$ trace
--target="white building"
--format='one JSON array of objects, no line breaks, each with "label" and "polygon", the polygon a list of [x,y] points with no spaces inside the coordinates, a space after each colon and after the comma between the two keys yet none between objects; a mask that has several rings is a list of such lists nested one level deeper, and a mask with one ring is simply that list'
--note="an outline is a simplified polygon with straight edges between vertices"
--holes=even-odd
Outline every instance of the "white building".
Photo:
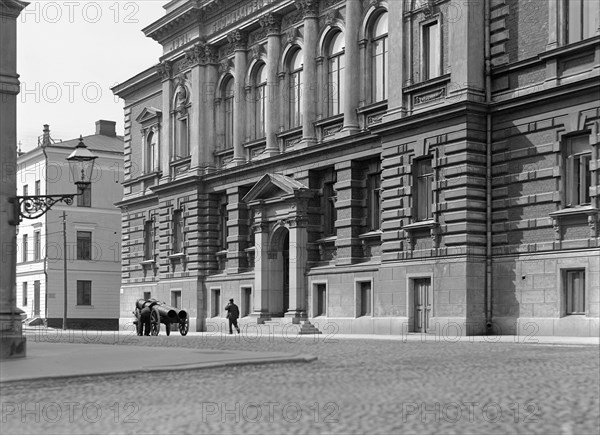
[{"label": "white building", "polygon": [[[122,198],[123,162],[123,138],[116,135],[115,121],[96,121],[96,134],[83,137],[83,142],[97,157],[90,189],[83,195],[76,196],[71,206],[59,201],[44,215],[36,219],[23,219],[18,227],[17,290],[17,306],[26,312],[28,318],[45,318],[50,327],[61,327],[64,309],[64,261],[63,212],[66,216],[67,327],[81,329],[114,329],[118,328],[119,306],[121,223],[121,211],[113,205]],[[66,159],[80,140],[55,141],[51,138],[49,127],[45,125],[43,134],[38,141],[38,147],[18,157],[17,183],[19,196],[36,195],[53,195],[76,192],[76,188],[70,175]]]}]

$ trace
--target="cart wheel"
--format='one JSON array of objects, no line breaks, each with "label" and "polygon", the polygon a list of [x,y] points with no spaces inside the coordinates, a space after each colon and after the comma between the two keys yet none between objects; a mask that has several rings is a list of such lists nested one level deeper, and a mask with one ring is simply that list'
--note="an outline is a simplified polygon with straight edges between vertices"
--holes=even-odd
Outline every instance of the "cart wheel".
[{"label": "cart wheel", "polygon": [[187,335],[189,328],[189,317],[186,317],[185,321],[179,323],[179,331],[182,336],[183,336]]},{"label": "cart wheel", "polygon": [[170,323],[166,323],[165,325],[166,335],[169,336],[170,336],[171,329],[171,325]]},{"label": "cart wheel", "polygon": [[136,307],[135,312],[136,321],[134,322],[136,325],[136,331],[138,336],[142,336],[143,334],[143,325],[141,321],[141,314],[139,308]]},{"label": "cart wheel", "polygon": [[151,335],[156,336],[159,334],[160,330],[160,314],[157,307],[154,307],[152,310],[150,319],[151,323],[151,327],[150,331]]}]

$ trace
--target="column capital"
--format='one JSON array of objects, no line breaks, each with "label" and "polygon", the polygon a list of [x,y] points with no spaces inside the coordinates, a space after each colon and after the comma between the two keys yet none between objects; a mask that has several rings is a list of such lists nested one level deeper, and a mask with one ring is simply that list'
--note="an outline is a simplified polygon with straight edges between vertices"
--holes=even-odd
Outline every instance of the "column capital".
[{"label": "column capital", "polygon": [[262,27],[267,29],[267,36],[274,35],[279,35],[281,27],[281,15],[270,13],[260,17],[259,22]]},{"label": "column capital", "polygon": [[238,29],[236,29],[228,34],[227,37],[229,43],[233,45],[234,51],[242,50],[246,50],[248,39],[247,33]]},{"label": "column capital", "polygon": [[218,50],[213,45],[205,44],[204,47],[204,60],[206,64],[214,64],[218,63]]},{"label": "column capital", "polygon": [[168,61],[164,61],[162,62],[156,66],[156,69],[161,79],[164,81],[172,78],[173,70],[173,66],[172,62]]},{"label": "column capital", "polygon": [[201,43],[197,43],[192,47],[184,51],[184,65],[195,66],[199,64],[204,63],[205,54],[204,49],[205,44]]},{"label": "column capital", "polygon": [[319,0],[295,0],[295,5],[297,9],[301,11],[304,19],[309,18],[318,18],[318,10]]}]

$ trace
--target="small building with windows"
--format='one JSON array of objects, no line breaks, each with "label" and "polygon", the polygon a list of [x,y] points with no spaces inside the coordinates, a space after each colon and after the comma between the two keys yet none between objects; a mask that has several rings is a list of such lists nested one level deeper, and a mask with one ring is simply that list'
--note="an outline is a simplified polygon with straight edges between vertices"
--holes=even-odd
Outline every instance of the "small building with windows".
[{"label": "small building with windows", "polygon": [[130,309],[138,298],[151,296],[189,311],[192,330],[213,331],[225,322],[224,302],[233,297],[240,307],[243,325],[312,323],[317,329],[345,333],[531,334],[595,336],[599,331],[600,249],[598,227],[599,194],[600,40],[597,2],[578,0],[453,2],[449,0],[201,0],[173,0],[165,4],[165,16],[142,30],[164,48],[157,65],[112,88],[125,102],[125,182],[121,206],[124,236],[121,290],[121,324],[131,322]]},{"label": "small building with windows", "polygon": [[[121,250],[121,212],[113,204],[122,198],[123,190],[123,137],[116,134],[114,121],[96,121],[96,134],[81,137],[84,143],[97,157],[90,187],[75,197],[71,206],[59,201],[44,215],[35,219],[23,218],[18,227],[17,242],[17,306],[24,311],[28,319],[44,319],[49,327],[62,327],[65,291],[64,280],[66,266],[67,288],[67,328],[113,330],[118,329]],[[80,139],[64,140],[52,139],[49,125],[44,125],[43,135],[39,137],[37,147],[25,153],[19,153],[17,161],[17,196],[75,194],[76,187],[71,177],[66,159],[74,150]],[[63,212],[66,219],[66,231],[63,231]],[[66,239],[66,265],[65,259],[65,235]]]}]

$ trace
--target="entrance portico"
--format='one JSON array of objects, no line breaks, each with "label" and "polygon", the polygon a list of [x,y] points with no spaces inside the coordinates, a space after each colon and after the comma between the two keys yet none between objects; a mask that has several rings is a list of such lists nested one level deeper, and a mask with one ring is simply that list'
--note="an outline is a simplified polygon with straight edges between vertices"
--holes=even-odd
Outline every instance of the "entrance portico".
[{"label": "entrance portico", "polygon": [[312,195],[308,187],[289,177],[279,174],[266,174],[254,186],[244,198],[253,214],[253,225],[255,248],[255,269],[254,310],[251,316],[257,318],[257,322],[261,323],[274,317],[285,317],[296,323],[307,318],[307,294],[305,277],[307,244],[307,212],[308,200]]}]

